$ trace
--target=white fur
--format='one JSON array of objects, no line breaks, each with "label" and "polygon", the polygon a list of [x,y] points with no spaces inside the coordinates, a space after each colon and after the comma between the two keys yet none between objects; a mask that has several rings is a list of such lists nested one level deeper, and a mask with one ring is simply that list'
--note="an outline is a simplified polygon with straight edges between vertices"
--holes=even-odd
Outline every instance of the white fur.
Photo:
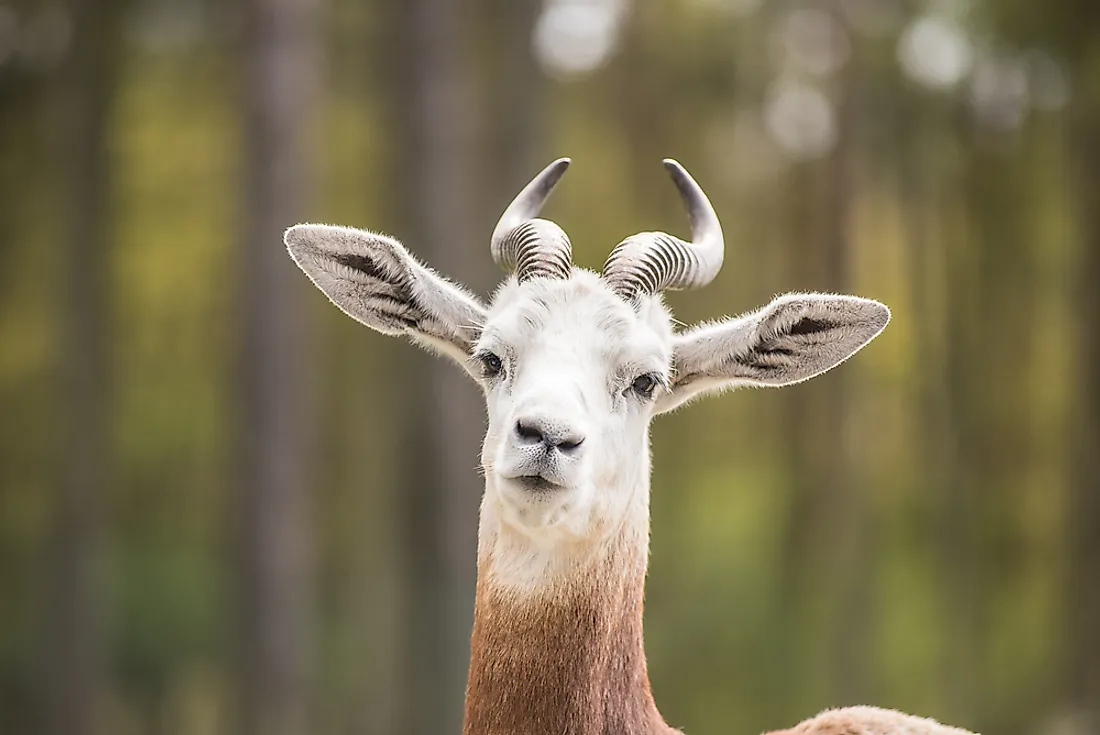
[{"label": "white fur", "polygon": [[[578,270],[569,281],[536,280],[520,285],[511,280],[498,292],[475,350],[490,350],[505,361],[504,376],[482,380],[490,421],[481,459],[486,473],[486,493],[483,505],[482,542],[495,525],[527,540],[533,552],[576,552],[578,547],[599,545],[624,523],[631,511],[646,509],[649,467],[647,431],[656,403],[635,395],[630,386],[641,373],[658,373],[666,380],[670,370],[672,336],[669,315],[657,299],[650,299],[639,314],[605,287],[596,274]],[[566,490],[532,494],[507,478],[525,471],[528,448],[515,442],[515,422],[530,415],[551,416],[585,438],[576,456],[559,456],[551,468],[550,478]],[[513,568],[542,569],[541,554],[520,555],[522,564],[508,564]],[[507,575],[522,587],[536,582],[514,573]]]},{"label": "white fur", "polygon": [[[286,231],[286,243],[295,261],[341,310],[370,327],[387,334],[404,334],[456,361],[483,386],[489,419],[481,457],[486,480],[481,517],[479,554],[498,583],[520,590],[533,590],[564,574],[624,533],[639,537],[648,535],[649,469],[648,426],[653,417],[703,394],[741,385],[784,385],[805,380],[840,363],[877,335],[889,319],[889,310],[877,302],[850,296],[795,294],[779,297],[761,310],[676,334],[661,296],[642,296],[630,304],[611,291],[597,273],[575,268],[569,280],[507,278],[488,307],[418,262],[393,238],[350,228],[301,224]],[[571,452],[549,452],[516,434],[517,422],[532,418],[584,442]],[[485,377],[478,353],[497,354],[505,367],[500,377]],[[660,384],[649,399],[630,388],[636,377],[653,374]],[[516,477],[538,474],[556,488],[534,492]]]},{"label": "white fur", "polygon": [[[385,334],[407,334],[417,342],[457,361],[484,389],[489,421],[482,451],[485,484],[479,532],[479,570],[497,590],[541,597],[596,569],[612,587],[643,577],[648,550],[650,466],[648,428],[653,417],[702,395],[741,385],[781,386],[806,380],[844,361],[879,334],[889,320],[889,310],[877,302],[850,296],[807,294],[783,295],[757,311],[674,334],[671,317],[659,296],[641,296],[629,305],[607,287],[597,274],[575,268],[569,280],[506,280],[488,307],[415,260],[395,239],[365,231],[321,225],[300,225],[287,231],[286,243],[296,263],[343,312]],[[787,732],[793,735],[905,732],[962,735],[960,731],[870,707],[827,712]],[[551,444],[517,431],[517,421],[535,421],[546,430],[538,436],[568,438],[568,443]],[[631,388],[640,375],[654,375],[660,385],[649,398]],[[504,365],[500,375],[487,375],[478,356],[491,351]],[[600,559],[638,568],[608,570]],[[613,544],[632,553],[611,553]],[[540,477],[533,487],[525,478]]]}]

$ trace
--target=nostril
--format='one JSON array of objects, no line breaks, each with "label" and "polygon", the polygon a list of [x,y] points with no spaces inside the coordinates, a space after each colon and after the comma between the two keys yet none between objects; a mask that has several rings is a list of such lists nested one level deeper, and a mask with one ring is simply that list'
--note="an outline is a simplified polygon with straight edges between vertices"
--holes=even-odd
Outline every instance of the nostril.
[{"label": "nostril", "polygon": [[558,449],[564,452],[570,452],[575,450],[583,444],[584,440],[583,438],[562,439],[558,444]]},{"label": "nostril", "polygon": [[542,444],[547,451],[558,450],[563,453],[570,453],[578,449],[584,441],[583,436],[571,430],[562,422],[540,416],[529,416],[516,420],[514,427],[515,435],[518,443],[526,445]]},{"label": "nostril", "polygon": [[543,434],[539,428],[533,423],[526,423],[521,419],[516,422],[515,430],[517,435],[528,443],[537,443],[543,441]]}]

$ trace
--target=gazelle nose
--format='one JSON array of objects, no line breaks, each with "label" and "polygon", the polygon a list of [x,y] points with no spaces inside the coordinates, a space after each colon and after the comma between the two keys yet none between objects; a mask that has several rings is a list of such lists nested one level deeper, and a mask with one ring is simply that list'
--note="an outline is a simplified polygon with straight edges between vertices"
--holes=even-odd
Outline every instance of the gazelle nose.
[{"label": "gazelle nose", "polygon": [[567,454],[577,450],[584,441],[584,437],[560,420],[541,416],[522,417],[516,422],[515,432],[521,444],[543,444],[548,450],[555,449]]}]

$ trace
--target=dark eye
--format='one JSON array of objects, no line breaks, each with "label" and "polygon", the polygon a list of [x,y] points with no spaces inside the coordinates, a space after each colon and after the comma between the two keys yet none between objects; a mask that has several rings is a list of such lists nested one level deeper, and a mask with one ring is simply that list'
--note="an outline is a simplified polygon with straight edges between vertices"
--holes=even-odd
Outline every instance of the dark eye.
[{"label": "dark eye", "polygon": [[479,355],[479,359],[482,363],[483,375],[486,377],[493,377],[500,374],[503,369],[503,362],[499,356],[491,352],[486,352]]},{"label": "dark eye", "polygon": [[637,377],[632,383],[631,388],[640,396],[644,398],[650,398],[657,385],[657,380],[653,374],[644,374]]}]

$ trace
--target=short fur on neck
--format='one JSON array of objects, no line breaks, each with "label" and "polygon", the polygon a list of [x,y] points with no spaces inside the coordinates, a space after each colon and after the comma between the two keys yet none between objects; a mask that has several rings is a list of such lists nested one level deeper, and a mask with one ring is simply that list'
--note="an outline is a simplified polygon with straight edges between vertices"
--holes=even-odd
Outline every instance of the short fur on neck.
[{"label": "short fur on neck", "polygon": [[[606,735],[627,733],[673,735],[679,732],[665,724],[655,705],[648,680],[642,633],[642,612],[647,556],[648,513],[645,518],[634,518],[601,544],[577,547],[567,560],[558,559],[549,582],[533,590],[506,583],[493,572],[497,551],[507,545],[509,554],[524,540],[504,538],[516,532],[500,525],[482,534],[463,735],[529,735],[536,732],[569,735]],[[483,523],[493,523],[491,510],[483,507]]]}]

